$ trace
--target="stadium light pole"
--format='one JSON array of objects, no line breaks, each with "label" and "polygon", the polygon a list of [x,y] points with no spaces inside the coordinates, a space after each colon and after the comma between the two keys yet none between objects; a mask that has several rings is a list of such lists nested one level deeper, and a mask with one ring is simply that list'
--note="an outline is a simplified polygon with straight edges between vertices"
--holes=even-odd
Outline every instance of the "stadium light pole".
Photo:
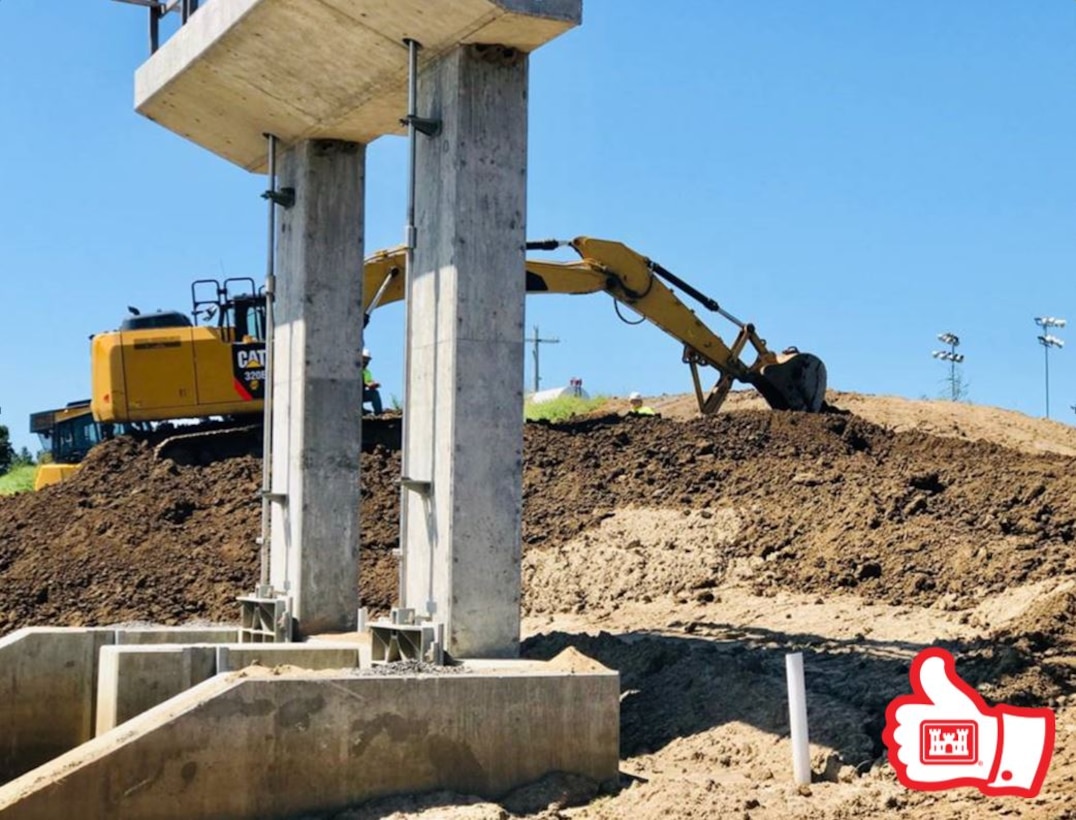
[{"label": "stadium light pole", "polygon": [[955,402],[958,397],[956,370],[956,365],[962,363],[965,358],[963,354],[956,353],[956,349],[960,343],[959,337],[949,332],[937,334],[937,339],[951,348],[947,351],[932,351],[932,357],[950,363],[950,376],[951,400]]},{"label": "stadium light pole", "polygon": [[1066,319],[1048,316],[1035,317],[1034,321],[1043,331],[1037,338],[1038,342],[1044,347],[1045,380],[1045,395],[1046,419],[1050,419],[1049,402],[1049,351],[1051,347],[1063,348],[1065,342],[1056,336],[1051,334],[1050,330],[1054,328],[1062,329],[1067,325]]}]

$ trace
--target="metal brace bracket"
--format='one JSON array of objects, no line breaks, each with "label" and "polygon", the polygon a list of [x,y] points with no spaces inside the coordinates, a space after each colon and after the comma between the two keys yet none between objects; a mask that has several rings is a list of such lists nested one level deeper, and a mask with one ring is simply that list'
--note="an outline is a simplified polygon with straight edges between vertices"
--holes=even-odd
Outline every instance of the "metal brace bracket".
[{"label": "metal brace bracket", "polygon": [[428,496],[432,488],[432,482],[428,481],[418,480],[407,477],[401,477],[399,481],[402,487],[421,495]]},{"label": "metal brace bracket", "polygon": [[264,199],[270,200],[275,204],[286,209],[293,207],[296,201],[296,193],[294,187],[285,187],[278,190],[267,190],[260,196]]},{"label": "metal brace bracket", "polygon": [[415,130],[423,134],[428,137],[434,137],[440,135],[442,128],[442,120],[435,118],[427,118],[414,115],[409,115],[399,120],[402,126],[413,126]]}]

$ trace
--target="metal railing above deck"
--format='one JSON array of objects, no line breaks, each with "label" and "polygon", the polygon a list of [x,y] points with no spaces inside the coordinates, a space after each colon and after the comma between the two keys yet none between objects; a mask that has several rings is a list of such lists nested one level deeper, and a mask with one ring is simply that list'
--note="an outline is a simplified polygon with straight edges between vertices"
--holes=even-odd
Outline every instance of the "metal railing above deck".
[{"label": "metal railing above deck", "polygon": [[169,13],[179,13],[182,25],[186,24],[190,18],[199,8],[200,0],[114,0],[114,1],[147,8],[149,15],[149,46],[151,55],[157,51],[160,45],[160,23]]}]

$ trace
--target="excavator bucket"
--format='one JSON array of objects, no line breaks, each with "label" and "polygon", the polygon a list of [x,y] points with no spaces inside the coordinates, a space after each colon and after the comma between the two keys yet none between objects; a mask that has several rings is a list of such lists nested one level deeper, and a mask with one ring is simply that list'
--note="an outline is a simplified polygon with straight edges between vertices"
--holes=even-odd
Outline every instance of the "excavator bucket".
[{"label": "excavator bucket", "polygon": [[825,405],[825,393],[827,385],[826,367],[818,356],[791,350],[778,355],[776,363],[762,367],[760,371],[753,373],[750,381],[773,409],[806,412],[821,412]]}]

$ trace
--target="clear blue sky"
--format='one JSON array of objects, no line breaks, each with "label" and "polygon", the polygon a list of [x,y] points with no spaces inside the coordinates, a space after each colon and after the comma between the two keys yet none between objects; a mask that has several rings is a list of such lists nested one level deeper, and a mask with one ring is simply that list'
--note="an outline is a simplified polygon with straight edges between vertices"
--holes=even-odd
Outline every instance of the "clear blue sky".
[{"label": "clear blue sky", "polygon": [[[531,66],[529,236],[566,238],[584,234],[622,240],[663,264],[757,326],[775,348],[794,344],[824,358],[836,389],[932,398],[944,389],[945,366],[930,358],[941,330],[961,335],[972,401],[1044,414],[1043,356],[1032,317],[1044,314],[1076,319],[1072,279],[1076,266],[1076,2],[1040,0],[765,0],[584,0],[585,24],[533,55]],[[103,0],[59,4],[30,0],[0,0],[0,152],[4,192],[0,199],[0,260],[4,330],[0,337],[0,422],[10,426],[16,445],[37,446],[26,431],[28,413],[89,395],[88,336],[117,326],[127,307],[189,309],[189,281],[219,275],[265,275],[264,179],[246,173],[138,116],[132,109],[133,71],[146,56],[145,10]],[[542,348],[543,387],[580,377],[592,393],[679,393],[692,389],[677,343],[652,326],[625,327],[605,296],[531,298],[526,323],[561,341]],[[406,147],[402,138],[374,142],[369,153],[367,248],[398,244],[404,234]],[[387,398],[402,392],[402,311],[397,305],[378,313],[366,333]],[[1076,349],[1051,353],[1051,415],[1076,422]]]}]

